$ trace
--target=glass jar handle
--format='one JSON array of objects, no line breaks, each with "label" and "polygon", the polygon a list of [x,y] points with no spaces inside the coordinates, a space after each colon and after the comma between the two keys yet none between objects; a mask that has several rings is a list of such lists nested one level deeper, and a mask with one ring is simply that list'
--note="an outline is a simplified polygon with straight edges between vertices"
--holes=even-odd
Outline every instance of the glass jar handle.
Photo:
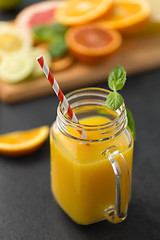
[{"label": "glass jar handle", "polygon": [[128,167],[125,159],[122,154],[117,148],[116,146],[112,146],[108,148],[101,154],[104,154],[110,162],[115,176],[116,186],[116,193],[115,206],[111,206],[104,211],[105,216],[108,221],[114,223],[122,222],[127,216],[128,206],[130,199],[130,179]]}]

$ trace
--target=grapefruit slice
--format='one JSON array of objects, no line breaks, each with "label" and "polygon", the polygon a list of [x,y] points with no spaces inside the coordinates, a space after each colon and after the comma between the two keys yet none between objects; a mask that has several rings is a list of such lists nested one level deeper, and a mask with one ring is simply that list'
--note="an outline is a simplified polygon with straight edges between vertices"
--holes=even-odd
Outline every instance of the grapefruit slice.
[{"label": "grapefruit slice", "polygon": [[0,135],[0,153],[1,155],[12,156],[21,156],[26,155],[32,153],[41,147],[42,145],[46,140],[48,136],[49,132],[49,127],[47,126],[43,126],[35,129],[24,131],[19,131],[6,134],[2,135]]},{"label": "grapefruit slice", "polygon": [[46,2],[42,2],[31,5],[20,12],[17,16],[15,20],[16,25],[24,29],[31,29],[37,26],[42,25],[47,25],[51,24],[55,22],[55,20],[54,16],[55,10],[59,4],[59,2],[57,1],[44,1]]},{"label": "grapefruit slice", "polygon": [[96,24],[91,24],[87,25],[71,28],[67,31],[66,36],[66,42],[72,54],[79,60],[90,63],[96,63],[115,51],[115,50],[119,48],[122,42],[122,39],[120,33],[114,30],[110,30]]},{"label": "grapefruit slice", "polygon": [[82,24],[90,21],[95,19],[99,17],[103,14],[108,11],[112,4],[113,0],[98,0],[100,1],[94,0],[73,0],[71,1],[67,1],[62,3],[59,8],[58,7],[55,13],[56,20],[66,25],[73,25]]},{"label": "grapefruit slice", "polygon": [[115,0],[109,12],[98,19],[98,21],[105,25],[106,27],[110,27],[116,29],[122,30],[125,29],[129,29],[138,24],[145,22],[149,18],[150,14],[150,7],[148,3],[146,1],[142,0]]}]

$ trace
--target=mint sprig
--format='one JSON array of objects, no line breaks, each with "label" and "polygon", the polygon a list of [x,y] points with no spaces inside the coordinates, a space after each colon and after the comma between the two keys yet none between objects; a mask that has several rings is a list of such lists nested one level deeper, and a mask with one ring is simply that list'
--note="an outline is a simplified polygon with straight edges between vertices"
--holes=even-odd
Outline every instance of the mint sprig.
[{"label": "mint sprig", "polygon": [[118,92],[114,91],[115,92],[112,92],[108,95],[106,103],[108,107],[114,110],[118,109],[120,107],[124,100],[123,98]]},{"label": "mint sprig", "polygon": [[122,89],[124,87],[126,80],[126,72],[121,66],[117,66],[109,75],[108,82],[109,88],[114,91],[116,91]]},{"label": "mint sprig", "polygon": [[[124,100],[122,96],[117,91],[122,89],[124,87],[126,80],[126,71],[121,66],[117,66],[109,75],[108,80],[108,85],[111,90],[113,90],[113,92],[109,93],[106,102],[107,107],[113,110],[117,110],[122,104]],[[126,110],[128,121],[128,126],[130,129],[133,136],[134,141],[136,137],[135,130],[135,125],[133,117],[131,112],[127,107]]]}]

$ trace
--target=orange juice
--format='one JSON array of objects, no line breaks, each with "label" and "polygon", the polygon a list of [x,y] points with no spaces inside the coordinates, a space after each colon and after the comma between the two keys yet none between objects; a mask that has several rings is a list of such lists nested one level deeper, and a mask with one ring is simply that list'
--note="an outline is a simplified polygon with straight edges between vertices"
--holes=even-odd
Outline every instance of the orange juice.
[{"label": "orange juice", "polygon": [[[129,131],[126,127],[118,133],[118,127],[113,125],[108,127],[107,123],[114,122],[118,115],[111,110],[107,109],[107,114],[102,114],[100,113],[106,111],[104,107],[86,106],[87,107],[82,107],[83,113],[92,112],[92,114],[79,114],[79,110],[75,110],[81,124],[86,127],[87,141],[82,141],[80,137],[80,132],[68,125],[65,130],[69,135],[63,133],[63,129],[55,123],[54,124],[51,130],[51,135],[50,139],[51,145],[51,186],[54,197],[63,210],[76,222],[84,225],[99,221],[105,218],[105,209],[115,205],[116,193],[116,185],[115,176],[111,165],[108,159],[103,153],[105,149],[111,146],[116,146],[118,150],[122,153],[127,163],[130,175],[130,179],[131,181],[132,169],[133,141]],[[111,131],[114,132],[112,137]],[[123,185],[121,190],[123,191]]]}]

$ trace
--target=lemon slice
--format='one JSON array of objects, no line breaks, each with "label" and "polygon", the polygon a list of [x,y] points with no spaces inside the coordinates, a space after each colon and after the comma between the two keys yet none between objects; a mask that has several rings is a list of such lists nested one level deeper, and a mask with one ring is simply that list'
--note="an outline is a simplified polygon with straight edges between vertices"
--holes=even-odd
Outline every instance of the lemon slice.
[{"label": "lemon slice", "polygon": [[[28,32],[11,25],[11,24],[0,23],[0,53],[10,54],[16,52],[18,52],[26,50],[30,48],[32,44],[32,39],[30,33]],[[2,28],[1,26],[2,24]]]},{"label": "lemon slice", "polygon": [[[2,31],[2,29],[7,29],[5,28],[11,26],[11,24],[5,21],[0,21],[0,31]],[[0,51],[0,64],[5,55],[3,51]]]},{"label": "lemon slice", "polygon": [[46,140],[48,136],[49,132],[49,127],[47,126],[43,126],[38,128],[25,131],[19,131],[6,134],[0,135],[0,154],[8,156],[21,156],[32,153],[42,146],[42,145]]},{"label": "lemon slice", "polygon": [[34,77],[38,77],[43,76],[44,72],[43,74],[43,71],[40,66],[36,60],[37,57],[41,55],[44,57],[45,61],[50,68],[51,62],[51,58],[49,53],[46,49],[38,47],[34,47],[34,49],[33,47],[31,51],[31,55],[33,58],[33,63],[34,67],[32,75]]},{"label": "lemon slice", "polygon": [[24,54],[17,54],[5,57],[2,61],[0,67],[0,76],[1,80],[2,80],[9,83],[15,83],[20,82],[24,80],[32,73],[34,66],[33,61],[31,56],[26,53],[22,53]]},{"label": "lemon slice", "polygon": [[155,34],[159,34],[160,32],[160,0],[146,0],[146,1],[150,6],[151,10],[151,14],[150,18],[148,22],[144,27],[143,29],[139,29],[139,31],[137,31],[137,36],[146,36]]},{"label": "lemon slice", "polygon": [[149,4],[151,8],[151,21],[155,22],[159,22],[160,24],[160,0],[146,0]]},{"label": "lemon slice", "polygon": [[0,29],[8,27],[12,25],[12,23],[10,22],[4,21],[0,21]]},{"label": "lemon slice", "polygon": [[0,52],[0,63],[1,63],[3,59],[5,56],[6,55]]}]

